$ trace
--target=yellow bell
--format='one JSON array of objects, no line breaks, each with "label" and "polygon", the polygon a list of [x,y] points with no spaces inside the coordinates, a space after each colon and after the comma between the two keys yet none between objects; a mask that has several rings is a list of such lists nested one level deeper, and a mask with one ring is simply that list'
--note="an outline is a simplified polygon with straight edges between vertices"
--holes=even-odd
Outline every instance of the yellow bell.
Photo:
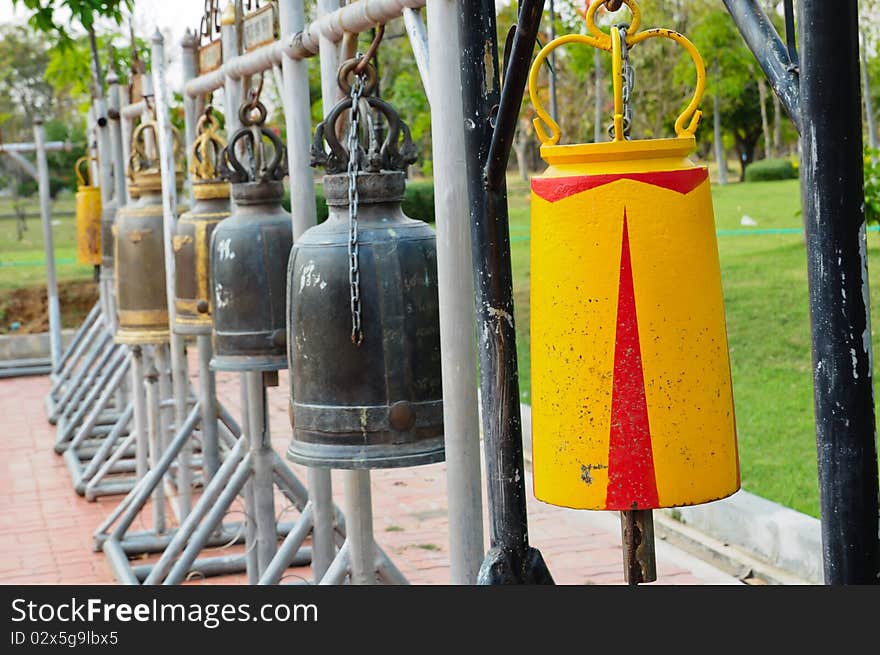
[{"label": "yellow bell", "polygon": [[75,196],[75,212],[77,243],[77,261],[82,264],[98,266],[102,263],[101,244],[101,218],[102,208],[100,188],[89,184],[89,167],[94,158],[85,156],[76,161],[75,168],[77,179],[77,192]]},{"label": "yellow bell", "polygon": [[[687,160],[696,145],[694,135],[700,119],[698,108],[705,86],[705,71],[698,51],[683,35],[667,30],[639,31],[639,10],[634,0],[625,0],[634,15],[624,42],[630,48],[652,37],[672,38],[688,50],[697,68],[697,87],[691,102],[675,123],[677,138],[627,141],[624,137],[622,38],[618,29],[603,34],[593,19],[603,0],[596,0],[587,12],[588,35],[568,35],[551,42],[539,54],[530,73],[529,90],[538,118],[534,121],[548,169],[532,180],[531,223],[531,343],[533,473],[535,497],[551,504],[583,509],[636,510],[697,504],[725,497],[739,489],[740,481],[730,367],[718,254],[708,170]],[[614,142],[558,146],[560,129],[539,102],[537,83],[539,70],[550,52],[564,43],[583,43],[612,53],[615,103]]]}]

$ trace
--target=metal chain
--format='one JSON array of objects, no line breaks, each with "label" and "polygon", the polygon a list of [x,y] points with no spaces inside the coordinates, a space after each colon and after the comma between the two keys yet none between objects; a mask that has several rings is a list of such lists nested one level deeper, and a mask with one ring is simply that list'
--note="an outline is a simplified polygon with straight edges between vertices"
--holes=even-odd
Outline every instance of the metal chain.
[{"label": "metal chain", "polygon": [[349,233],[348,249],[349,259],[350,303],[352,323],[351,339],[353,344],[360,346],[364,339],[361,317],[358,230],[358,200],[357,177],[360,166],[359,126],[360,120],[360,102],[364,90],[365,78],[364,74],[357,74],[351,86],[351,107],[349,115],[349,128],[347,144],[349,155],[348,167]]},{"label": "metal chain", "polygon": [[[629,140],[631,135],[631,130],[633,118],[632,98],[632,94],[635,82],[635,72],[630,62],[629,53],[629,48],[626,43],[627,31],[629,26],[624,24],[614,27],[620,31],[621,43],[622,69],[621,74],[623,78],[623,113],[624,139]],[[608,129],[609,136],[614,139],[614,124],[612,122]]]}]

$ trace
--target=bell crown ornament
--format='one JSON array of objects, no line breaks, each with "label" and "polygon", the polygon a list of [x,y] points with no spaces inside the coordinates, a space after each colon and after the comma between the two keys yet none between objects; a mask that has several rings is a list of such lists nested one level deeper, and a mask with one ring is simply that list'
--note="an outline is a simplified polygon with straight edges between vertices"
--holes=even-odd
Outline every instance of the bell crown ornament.
[{"label": "bell crown ornament", "polygon": [[[127,173],[130,181],[129,188],[136,195],[159,192],[162,188],[160,159],[159,136],[159,127],[154,115],[147,120],[142,121],[133,131],[131,137],[131,153],[129,159]],[[180,138],[177,130],[171,127],[173,155],[176,162],[180,149]],[[175,169],[176,179],[180,181],[180,171]]]},{"label": "bell crown ornament", "polygon": [[[325,193],[328,205],[347,205],[349,201],[348,192],[348,173],[352,168],[357,170],[358,204],[403,200],[407,168],[417,160],[418,153],[409,128],[392,105],[373,95],[377,89],[376,69],[370,64],[364,66],[362,78],[356,70],[362,59],[355,58],[347,61],[340,67],[338,82],[341,89],[347,96],[337,104],[317,127],[311,149],[312,167],[323,167],[327,174],[324,179]],[[352,113],[353,104],[352,89],[355,84],[360,120],[360,128],[366,138],[358,138],[355,142],[343,144],[338,137],[338,121]]]},{"label": "bell crown ornament", "polygon": [[[220,176],[232,184],[232,196],[237,204],[260,204],[278,201],[283,197],[283,179],[287,173],[287,156],[286,149],[279,136],[265,125],[267,110],[260,101],[258,92],[251,101],[243,104],[238,112],[242,127],[235,132],[222,152],[219,163]],[[246,155],[246,161],[242,161],[238,151],[240,142]]]},{"label": "bell crown ornament", "polygon": [[214,114],[213,106],[208,104],[196,125],[196,135],[191,150],[191,161],[189,169],[193,185],[193,195],[198,200],[204,200],[229,197],[229,185],[221,176],[221,161],[226,142],[220,133],[219,123]]}]

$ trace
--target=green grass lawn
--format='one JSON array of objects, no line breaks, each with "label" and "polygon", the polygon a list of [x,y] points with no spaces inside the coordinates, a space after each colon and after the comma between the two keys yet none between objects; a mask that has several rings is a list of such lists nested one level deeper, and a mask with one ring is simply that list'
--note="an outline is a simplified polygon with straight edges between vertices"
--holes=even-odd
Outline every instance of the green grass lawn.
[{"label": "green grass lawn", "polygon": [[[41,222],[39,216],[27,218],[27,229],[21,242],[17,237],[16,221],[12,219],[0,220],[0,289],[7,289],[40,285],[46,282],[44,247]],[[76,264],[75,223],[74,217],[66,215],[54,217],[53,236],[56,258],[56,270],[59,279],[91,279],[93,275],[93,267]],[[53,204],[53,212],[72,212],[74,207],[72,197]],[[12,201],[0,198],[0,215],[13,213]],[[39,214],[38,200],[34,199],[28,209],[29,213]]]},{"label": "green grass lawn", "polygon": [[[801,228],[799,183],[791,181],[713,186],[713,193],[728,327],[742,471],[743,486],[750,491],[816,517],[819,513],[812,389],[809,315],[804,242],[801,234],[765,234],[741,235],[742,230]],[[512,256],[514,274],[521,392],[523,401],[529,403],[529,202],[527,185],[520,180],[510,184]],[[871,301],[876,308],[880,302],[880,235],[872,231],[868,236]],[[875,310],[873,324],[875,352],[880,344],[880,320]],[[744,228],[739,224],[743,215],[749,215],[758,222],[757,228]]]}]

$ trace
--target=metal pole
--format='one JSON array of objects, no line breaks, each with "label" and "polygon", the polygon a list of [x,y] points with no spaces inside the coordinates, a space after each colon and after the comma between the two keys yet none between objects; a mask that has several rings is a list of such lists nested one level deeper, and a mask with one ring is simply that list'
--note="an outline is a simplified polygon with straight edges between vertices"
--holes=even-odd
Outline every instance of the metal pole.
[{"label": "metal pole", "polygon": [[[183,85],[196,77],[198,68],[198,59],[199,36],[188,28],[181,42],[182,57]],[[192,153],[189,145],[194,142],[196,135],[196,126],[199,112],[198,108],[199,100],[184,93],[183,97],[185,130],[184,139],[187,167],[188,172],[192,163]],[[192,195],[192,181],[187,175],[190,205],[195,201]]]},{"label": "metal pole", "polygon": [[251,480],[254,497],[254,504],[256,528],[256,547],[258,566],[258,578],[266,569],[276,553],[278,539],[275,516],[273,463],[266,404],[266,390],[263,381],[263,372],[246,372],[248,405],[248,427],[254,473]]},{"label": "metal pole", "polygon": [[[279,90],[283,101],[287,138],[290,199],[294,241],[317,222],[314,185],[314,170],[310,167],[311,127],[310,102],[308,72],[308,62],[304,60],[296,61],[286,57],[281,61],[283,85]],[[305,24],[303,0],[280,0],[278,7],[281,34],[302,30]]]},{"label": "metal pole", "polygon": [[[133,120],[124,116],[120,110],[121,115],[120,122],[121,145],[123,162],[128,163],[130,156],[131,136],[133,128]],[[119,100],[121,109],[130,104],[130,92],[128,86],[122,85],[119,88]],[[125,193],[120,197],[118,207],[121,207],[130,201],[127,184],[125,184]],[[128,169],[123,168],[123,177]]]},{"label": "metal pole", "polygon": [[[470,229],[462,217],[468,215],[466,158],[464,130],[449,127],[464,125],[461,98],[461,70],[442,57],[432,57],[429,77],[432,87],[432,129],[441,351],[448,503],[451,580],[452,584],[474,584],[484,555],[479,424],[477,399],[476,342],[473,301],[474,293]],[[457,23],[458,0],[435,0],[427,4],[429,48],[431,52],[460,51]]]},{"label": "metal pole", "polygon": [[[159,376],[154,363],[148,371],[145,378],[147,413],[147,425],[149,440],[150,467],[158,469],[157,465],[165,449],[165,445],[162,438],[159,403],[159,392],[157,385]],[[158,534],[165,533],[165,491],[161,479],[153,489],[152,503],[153,529]]]},{"label": "metal pole", "polygon": [[57,366],[62,353],[61,340],[61,327],[60,306],[58,294],[54,252],[54,245],[51,221],[51,204],[49,178],[49,173],[45,149],[45,138],[42,119],[38,118],[34,120],[34,131],[38,176],[38,183],[47,277],[48,315],[49,319],[51,360],[53,368]]},{"label": "metal pole", "polygon": [[113,164],[114,198],[118,208],[125,204],[126,191],[125,174],[126,168],[122,144],[122,118],[120,114],[121,102],[119,79],[115,71],[111,71],[108,77],[109,95],[108,99],[109,107],[108,113],[111,120],[110,127],[110,133],[111,149],[113,157]]},{"label": "metal pole", "polygon": [[377,581],[377,573],[373,530],[370,475],[369,470],[347,470],[343,472],[346,520],[346,540],[349,544],[351,583],[358,585],[375,585]]},{"label": "metal pole", "polygon": [[512,294],[512,282],[506,192],[503,176],[499,189],[490,190],[484,184],[484,173],[493,136],[494,109],[501,103],[498,62],[495,4],[490,0],[477,0],[459,5],[460,56],[473,261],[481,376],[481,404],[490,516],[490,551],[480,568],[479,583],[551,583],[552,579],[539,552],[529,547]]},{"label": "metal pole", "polygon": [[[175,318],[175,262],[173,246],[173,238],[177,216],[177,179],[175,167],[174,144],[169,109],[168,88],[165,69],[164,38],[157,28],[152,38],[152,70],[161,167],[163,210],[164,252],[168,312],[171,332],[170,345],[172,391],[174,402],[174,430],[179,429],[186,417],[189,386],[184,336],[174,332]],[[181,451],[178,462],[178,501],[181,516],[185,516],[191,509],[192,491],[191,442],[187,442]],[[166,440],[172,436],[167,432]]]},{"label": "metal pole", "polygon": [[198,350],[200,392],[200,404],[202,411],[201,431],[202,435],[202,465],[205,484],[211,480],[219,468],[220,464],[216,390],[216,379],[214,371],[210,367],[210,362],[213,353],[211,335],[199,335],[197,338]]},{"label": "metal pole", "polygon": [[[334,554],[336,549],[334,532],[335,512],[332,500],[332,482],[330,468],[308,468],[307,478],[310,497],[314,513],[314,523],[312,535],[313,545],[313,570],[316,582],[321,580],[334,559]],[[339,64],[339,45],[322,35],[320,42],[320,67],[323,111],[326,116],[343,95],[336,81]],[[318,0],[317,6],[319,19],[327,14],[339,9],[342,4],[341,0]]]},{"label": "metal pole", "polygon": [[800,32],[801,54],[800,106],[803,129],[802,200],[806,231],[812,331],[814,389],[825,581],[829,584],[877,584],[880,571],[880,543],[878,539],[878,476],[874,405],[864,201],[857,1],[803,0],[800,5]]},{"label": "metal pole", "polygon": [[133,414],[132,431],[135,435],[136,453],[136,477],[139,481],[145,476],[148,470],[148,447],[146,430],[147,426],[147,412],[144,382],[144,359],[142,346],[132,346],[131,389],[134,408]]},{"label": "metal pole", "polygon": [[[433,86],[430,79],[430,50],[427,31],[419,9],[407,8],[403,12],[403,18],[406,30],[408,34],[413,53],[430,106],[433,96]],[[453,51],[452,45],[447,42],[444,47],[449,51]]]},{"label": "metal pole", "polygon": [[[224,107],[225,127],[227,134],[231,135],[242,126],[238,114],[239,108],[243,100],[243,80],[226,76],[224,91]],[[240,45],[238,35],[238,29],[236,25],[236,6],[230,1],[223,12],[221,20],[221,35],[223,58],[226,61],[240,54]]]}]

